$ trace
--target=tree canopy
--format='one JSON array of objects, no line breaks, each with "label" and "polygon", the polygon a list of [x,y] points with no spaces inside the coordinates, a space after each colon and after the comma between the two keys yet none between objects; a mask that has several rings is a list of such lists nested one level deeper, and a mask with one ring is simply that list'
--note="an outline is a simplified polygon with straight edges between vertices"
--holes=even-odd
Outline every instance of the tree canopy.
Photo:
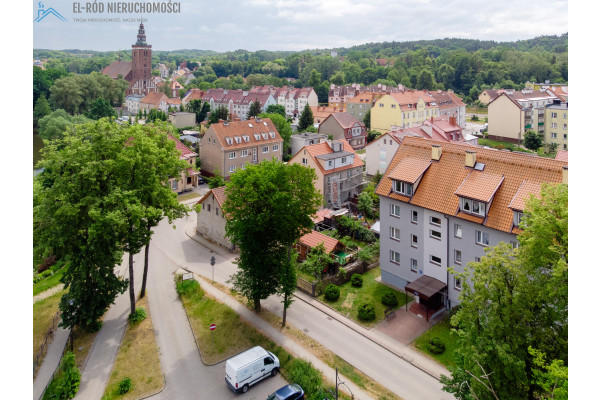
[{"label": "tree canopy", "polygon": [[540,197],[529,201],[526,207],[523,225],[524,231],[519,238],[520,246],[514,250],[510,244],[502,243],[490,249],[480,262],[471,262],[464,273],[457,275],[463,280],[463,288],[460,295],[461,305],[451,320],[458,334],[458,343],[456,367],[450,368],[452,376],[443,378],[444,389],[462,399],[534,399],[548,395],[548,389],[542,376],[551,364],[559,372],[568,362],[568,205],[566,184],[544,185]]},{"label": "tree canopy", "polygon": [[257,311],[260,311],[260,301],[277,292],[281,284],[282,261],[289,257],[289,249],[295,241],[313,226],[312,217],[323,199],[312,183],[317,177],[313,170],[297,164],[289,165],[274,160],[270,161],[266,160],[258,164],[249,166],[244,170],[240,170],[232,175],[226,187],[227,199],[222,210],[227,216],[226,229],[227,235],[240,249],[240,255],[238,259],[238,271],[232,278],[233,286],[251,301]]},{"label": "tree canopy", "polygon": [[81,124],[91,121],[83,115],[70,116],[64,109],[58,109],[45,116],[38,121],[38,132],[40,136],[44,141],[48,141],[62,138],[65,132],[70,128],[79,124]]},{"label": "tree canopy", "polygon": [[301,132],[305,131],[308,127],[313,127],[314,123],[314,119],[312,111],[309,105],[307,104],[306,104],[299,118],[298,126],[298,130]]},{"label": "tree canopy", "polygon": [[250,105],[249,110],[247,114],[247,119],[258,116],[262,111],[261,105],[259,101],[255,99]]}]

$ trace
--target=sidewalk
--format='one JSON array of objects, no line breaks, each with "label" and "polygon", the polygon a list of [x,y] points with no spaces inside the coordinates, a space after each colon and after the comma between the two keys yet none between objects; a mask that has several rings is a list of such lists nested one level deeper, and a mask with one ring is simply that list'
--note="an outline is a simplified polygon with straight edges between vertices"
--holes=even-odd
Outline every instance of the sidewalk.
[{"label": "sidewalk", "polygon": [[[309,305],[341,323],[384,349],[397,356],[436,379],[439,380],[442,374],[449,376],[450,372],[446,368],[435,361],[421,354],[413,349],[374,329],[369,330],[336,312],[303,292],[296,291],[294,296]],[[195,231],[195,215],[192,222],[192,217],[186,228],[186,233],[190,238],[220,254],[227,254],[228,252],[220,247],[209,242],[200,236]]]},{"label": "sidewalk", "polygon": [[33,400],[39,400],[42,395],[44,390],[50,381],[54,372],[57,368],[68,340],[70,331],[63,328],[58,327],[53,334],[53,339],[48,348],[47,353],[42,364],[38,369],[36,377],[33,383]]},{"label": "sidewalk", "polygon": [[[232,298],[201,279],[197,279],[204,291],[231,308],[244,319],[275,342],[288,350],[293,354],[312,363],[313,366],[322,372],[328,381],[333,384],[336,376],[335,370],[330,367],[308,351],[278,330],[267,323],[260,317]],[[355,399],[372,399],[369,395],[348,379],[339,374],[339,379],[344,382],[350,389]],[[339,389],[349,394],[346,388],[341,384]]]}]

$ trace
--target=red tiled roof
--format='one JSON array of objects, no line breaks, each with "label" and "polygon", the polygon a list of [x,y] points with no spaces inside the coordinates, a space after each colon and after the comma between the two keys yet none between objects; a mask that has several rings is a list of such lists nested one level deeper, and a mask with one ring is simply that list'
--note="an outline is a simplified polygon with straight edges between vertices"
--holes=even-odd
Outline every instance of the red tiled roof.
[{"label": "red tiled roof", "polygon": [[568,162],[568,150],[558,150],[556,155],[555,158],[556,160]]},{"label": "red tiled roof", "polygon": [[[306,146],[302,149],[306,149],[309,154],[314,160],[319,167],[323,175],[327,175],[348,169],[360,166],[364,166],[364,163],[361,159],[355,152],[349,143],[344,139],[340,140],[343,144],[343,150],[354,154],[354,160],[353,164],[329,170],[325,170],[321,163],[315,158],[320,155],[334,153],[328,142],[326,142]],[[296,155],[300,154],[301,150]]]},{"label": "red tiled roof", "polygon": [[115,79],[120,75],[124,78],[131,72],[132,68],[132,62],[128,61],[115,61],[103,69],[102,73],[111,77]]},{"label": "red tiled roof", "polygon": [[323,221],[325,218],[329,217],[332,210],[325,208],[316,212],[315,216],[311,217],[312,221],[316,224]]},{"label": "red tiled roof", "polygon": [[[419,138],[405,137],[376,190],[378,195],[403,201],[448,215],[452,215],[484,224],[488,227],[506,232],[513,232],[513,212],[509,206],[524,181],[543,183],[562,183],[563,167],[568,163],[552,159],[513,152],[482,148],[460,143],[450,143],[430,141]],[[465,213],[459,213],[459,198],[455,193],[473,169],[465,166],[465,150],[476,151],[476,161],[485,165],[483,172],[492,175],[505,177],[496,192],[485,220]],[[426,161],[431,159],[431,144],[438,144],[443,148],[440,160],[432,163],[425,173],[411,199],[392,193],[392,180],[389,175],[401,161],[408,157],[421,159]]]},{"label": "red tiled roof", "polygon": [[176,149],[180,151],[181,155],[180,154],[180,159],[188,159],[188,158],[197,156],[199,155],[188,148],[188,147],[183,144],[180,140],[169,134],[168,137],[175,142],[176,146]]},{"label": "red tiled roof", "polygon": [[472,199],[484,202],[489,203],[504,179],[504,176],[500,175],[492,174],[485,172],[473,170],[465,179],[458,188],[455,193],[458,196]]},{"label": "red tiled roof", "polygon": [[358,120],[350,114],[346,112],[339,112],[333,113],[327,118],[334,118],[343,129],[347,129],[353,127],[357,123],[362,127],[364,127],[364,123]]},{"label": "red tiled roof", "polygon": [[213,195],[220,206],[223,207],[224,201],[225,203],[226,197],[225,190],[226,186],[222,186],[210,190],[195,204],[200,204],[207,198],[212,194]]},{"label": "red tiled roof", "polygon": [[525,207],[525,203],[529,200],[531,195],[538,196],[541,191],[541,183],[537,182],[523,181],[521,185],[508,207],[514,210],[519,211],[524,211]]},{"label": "red tiled roof", "polygon": [[[210,129],[212,129],[219,140],[224,149],[229,150],[261,145],[263,144],[282,143],[283,141],[271,119],[265,118],[257,120],[253,119],[242,121],[232,121],[234,122],[211,124]],[[258,133],[260,136],[258,140],[253,136]],[[268,134],[266,139],[262,136],[263,132]],[[248,137],[248,142],[244,141],[243,135]],[[227,138],[231,138],[231,144],[227,144]],[[237,144],[236,137],[240,138],[240,143]],[[274,133],[274,138],[271,138],[270,132]]]},{"label": "red tiled roof", "polygon": [[149,104],[158,105],[163,99],[165,102],[169,99],[168,98],[164,93],[160,92],[151,92],[143,98],[142,97],[141,103],[145,103]]},{"label": "red tiled roof", "polygon": [[416,158],[407,157],[402,160],[394,170],[387,175],[392,179],[402,181],[414,184],[423,174],[428,169],[431,164],[431,160],[420,159]]},{"label": "red tiled roof", "polygon": [[299,242],[311,248],[318,246],[322,242],[327,253],[328,254],[332,252],[338,244],[340,242],[336,239],[328,236],[316,231],[312,231],[306,234],[299,239]]}]

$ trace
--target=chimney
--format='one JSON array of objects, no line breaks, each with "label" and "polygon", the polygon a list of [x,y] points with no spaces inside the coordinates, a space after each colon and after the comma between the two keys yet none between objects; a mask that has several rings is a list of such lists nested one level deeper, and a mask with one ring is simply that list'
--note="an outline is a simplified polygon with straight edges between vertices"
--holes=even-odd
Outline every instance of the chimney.
[{"label": "chimney", "polygon": [[562,183],[568,185],[568,166],[563,166],[562,175]]},{"label": "chimney", "polygon": [[451,116],[450,118],[449,116],[449,121],[451,125],[456,126],[458,126],[456,121],[456,117],[455,116]]},{"label": "chimney", "polygon": [[442,151],[442,147],[441,145],[433,144],[432,147],[432,154],[431,159],[437,161],[439,161],[441,157]]},{"label": "chimney", "polygon": [[470,168],[472,168],[475,166],[476,162],[476,152],[467,150],[466,153],[465,165]]}]

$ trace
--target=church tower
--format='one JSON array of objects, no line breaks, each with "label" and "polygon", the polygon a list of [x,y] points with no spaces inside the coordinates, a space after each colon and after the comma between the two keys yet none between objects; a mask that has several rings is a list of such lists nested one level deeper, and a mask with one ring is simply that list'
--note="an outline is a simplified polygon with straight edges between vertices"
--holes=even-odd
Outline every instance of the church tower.
[{"label": "church tower", "polygon": [[152,81],[151,67],[152,57],[152,46],[146,43],[146,37],[143,23],[140,23],[136,43],[132,45],[132,65],[131,69],[132,73],[131,85],[129,91],[128,89],[129,94],[137,94],[146,95],[151,92],[155,92],[156,88]]}]

